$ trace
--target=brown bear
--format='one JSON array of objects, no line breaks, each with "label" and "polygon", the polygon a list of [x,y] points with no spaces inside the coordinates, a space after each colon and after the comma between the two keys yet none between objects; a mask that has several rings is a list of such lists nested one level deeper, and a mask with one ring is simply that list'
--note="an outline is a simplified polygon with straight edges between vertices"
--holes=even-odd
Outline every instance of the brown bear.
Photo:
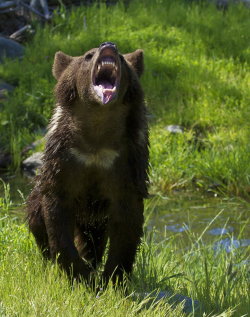
[{"label": "brown bear", "polygon": [[139,82],[139,78],[143,71],[143,54],[142,49],[122,56],[118,51],[116,45],[110,42],[104,42],[97,48],[91,49],[82,56],[72,57],[60,52],[56,52],[53,68],[53,74],[57,81],[55,89],[56,106],[48,129],[41,173],[36,178],[35,185],[28,199],[28,224],[44,257],[57,261],[70,277],[89,281],[90,274],[101,261],[108,238],[109,248],[103,275],[104,285],[111,278],[114,283],[123,281],[123,272],[131,272],[137,249],[143,232],[143,198],[147,197],[148,173],[148,129],[143,91]]}]

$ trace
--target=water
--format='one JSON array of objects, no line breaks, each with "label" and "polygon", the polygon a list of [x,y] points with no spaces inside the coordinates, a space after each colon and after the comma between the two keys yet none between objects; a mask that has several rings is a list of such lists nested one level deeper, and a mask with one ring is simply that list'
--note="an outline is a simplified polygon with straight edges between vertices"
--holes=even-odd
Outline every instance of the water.
[{"label": "water", "polygon": [[[198,239],[205,243],[213,243],[215,251],[223,249],[227,252],[231,252],[235,249],[242,248],[246,248],[250,246],[250,204],[244,200],[239,198],[229,198],[217,197],[205,195],[199,192],[175,192],[165,197],[159,196],[155,196],[145,201],[146,206],[145,211],[146,231],[150,232],[155,231],[155,239],[159,241],[168,238],[175,237],[178,244],[178,240],[181,247],[186,247]],[[25,207],[23,198],[26,198],[31,188],[31,179],[18,175],[16,176],[8,176],[2,177],[5,182],[10,184],[10,191],[11,199],[13,204],[10,213],[17,217],[22,221],[25,217]],[[1,184],[0,186],[0,198],[3,193]]]},{"label": "water", "polygon": [[250,204],[244,200],[239,198],[229,198],[217,197],[205,195],[199,192],[175,192],[166,197],[153,197],[146,203],[147,207],[146,218],[148,231],[156,230],[156,239],[160,240],[173,237],[183,248],[198,240],[207,243],[212,243],[215,250],[219,250],[223,249],[227,252],[232,252],[234,249],[250,247]]}]

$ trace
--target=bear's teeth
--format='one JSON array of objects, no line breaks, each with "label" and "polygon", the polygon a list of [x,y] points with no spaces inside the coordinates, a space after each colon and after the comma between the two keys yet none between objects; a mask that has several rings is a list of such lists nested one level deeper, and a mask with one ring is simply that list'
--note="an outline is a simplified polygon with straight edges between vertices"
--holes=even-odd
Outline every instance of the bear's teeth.
[{"label": "bear's teeth", "polygon": [[115,63],[110,61],[102,61],[101,64],[101,66],[107,65],[111,65],[115,67]]}]

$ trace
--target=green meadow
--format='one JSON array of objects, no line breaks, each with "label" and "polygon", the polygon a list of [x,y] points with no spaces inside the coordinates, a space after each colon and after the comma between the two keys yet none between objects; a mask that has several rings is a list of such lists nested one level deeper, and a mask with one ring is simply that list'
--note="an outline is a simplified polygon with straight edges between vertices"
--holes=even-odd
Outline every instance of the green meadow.
[{"label": "green meadow", "polygon": [[[145,57],[145,70],[142,80],[149,114],[150,132],[150,192],[157,196],[176,191],[192,190],[202,194],[208,192],[226,197],[239,197],[249,204],[250,182],[250,10],[240,4],[230,5],[227,11],[219,11],[215,6],[204,1],[134,0],[127,7],[120,3],[108,7],[100,2],[96,5],[66,9],[62,4],[50,23],[42,26],[33,21],[35,33],[26,45],[25,54],[22,60],[6,60],[0,67],[0,78],[17,87],[0,108],[0,150],[12,153],[13,161],[9,174],[18,171],[23,158],[23,149],[33,141],[41,139],[51,116],[54,102],[53,89],[55,82],[51,72],[55,52],[60,50],[70,55],[77,56],[105,41],[115,42],[122,53],[127,53],[142,47]],[[9,185],[1,182],[0,212],[0,316],[171,316],[176,317],[189,315],[183,311],[183,303],[174,304],[166,300],[155,301],[155,292],[166,290],[192,298],[200,303],[200,309],[191,309],[190,316],[225,317],[234,316],[239,317],[248,316],[250,311],[250,296],[249,247],[231,252],[222,251],[216,253],[212,244],[203,243],[203,234],[187,233],[188,247],[181,248],[179,234],[158,238],[156,229],[148,230],[147,220],[145,224],[145,235],[138,253],[132,279],[129,283],[129,294],[124,295],[121,291],[116,292],[110,287],[99,297],[82,284],[71,284],[55,264],[43,262],[34,241],[22,219],[13,212],[16,208],[12,201]],[[146,200],[145,216],[152,214],[156,200]],[[166,128],[170,125],[176,125],[182,128],[183,133],[172,133]],[[238,239],[244,237],[243,232],[250,222],[246,220],[239,231]],[[20,191],[20,201],[25,199]]]},{"label": "green meadow", "polygon": [[[226,12],[220,11],[213,5],[184,1],[145,1],[132,1],[128,8],[120,4],[108,7],[103,4],[87,7],[76,8],[69,12],[63,6],[54,16],[52,22],[44,27],[36,25],[34,37],[27,44],[24,58],[20,61],[8,60],[0,66],[0,76],[6,81],[17,86],[14,93],[1,109],[0,126],[0,147],[12,153],[14,170],[20,166],[22,149],[31,142],[41,137],[41,131],[47,124],[52,112],[53,104],[53,88],[55,84],[51,71],[55,52],[61,50],[68,54],[77,56],[107,40],[115,42],[123,54],[139,48],[143,48],[145,55],[145,71],[142,80],[149,112],[151,135],[151,181],[153,190],[162,192],[178,188],[196,187],[206,190],[210,189],[229,194],[248,196],[250,189],[250,147],[249,143],[250,129],[250,73],[249,69],[250,55],[250,11],[242,5],[231,5]],[[183,134],[173,135],[165,129],[169,125],[179,125],[185,130]]]}]

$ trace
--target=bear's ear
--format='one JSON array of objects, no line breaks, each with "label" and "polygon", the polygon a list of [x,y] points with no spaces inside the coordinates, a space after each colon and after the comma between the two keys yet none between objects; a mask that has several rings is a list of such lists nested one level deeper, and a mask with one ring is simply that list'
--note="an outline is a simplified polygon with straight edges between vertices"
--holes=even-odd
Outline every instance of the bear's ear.
[{"label": "bear's ear", "polygon": [[54,63],[52,69],[53,76],[58,80],[62,73],[67,67],[73,59],[74,58],[70,56],[63,53],[63,52],[60,51],[55,54]]},{"label": "bear's ear", "polygon": [[141,76],[144,70],[143,52],[143,50],[139,49],[135,51],[134,52],[123,55],[127,62],[129,62],[132,66],[136,72],[139,77]]}]

